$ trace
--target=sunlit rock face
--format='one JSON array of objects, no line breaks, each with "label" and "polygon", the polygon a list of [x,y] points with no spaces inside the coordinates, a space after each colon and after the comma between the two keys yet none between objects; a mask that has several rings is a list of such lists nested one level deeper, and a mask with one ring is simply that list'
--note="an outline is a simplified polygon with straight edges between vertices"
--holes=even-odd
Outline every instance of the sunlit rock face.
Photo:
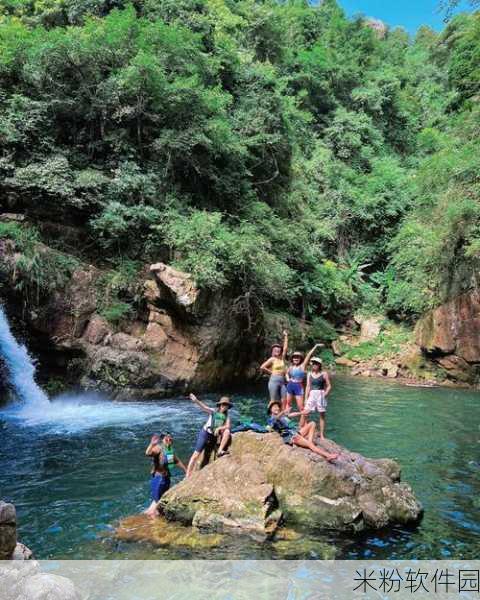
[{"label": "sunlit rock face", "polygon": [[[81,263],[73,272],[67,282],[43,295],[35,307],[23,308],[24,299],[15,286],[15,265],[22,257],[16,253],[15,245],[3,243],[2,266],[9,310],[21,322],[34,344],[34,354],[40,357],[40,363],[58,363],[74,382],[121,397],[154,397],[183,393],[189,388],[211,388],[240,379],[251,365],[255,336],[246,336],[244,324],[239,316],[232,311],[232,299],[224,295],[210,295],[197,287],[194,276],[161,263],[143,266],[138,273],[139,291],[135,311],[112,324],[102,314],[101,282],[106,273],[91,265]],[[49,252],[48,247],[42,247],[42,251]]]},{"label": "sunlit rock face", "polygon": [[438,363],[446,372],[451,379],[474,384],[478,379],[480,372],[480,293],[477,289],[458,296],[428,313],[416,325],[416,342],[423,352]]}]

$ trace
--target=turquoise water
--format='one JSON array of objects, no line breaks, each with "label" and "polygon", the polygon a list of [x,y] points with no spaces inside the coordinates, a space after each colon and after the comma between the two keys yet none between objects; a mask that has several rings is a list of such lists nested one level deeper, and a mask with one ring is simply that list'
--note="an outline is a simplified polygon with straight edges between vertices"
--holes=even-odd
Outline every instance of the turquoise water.
[{"label": "turquoise water", "polygon": [[[150,402],[116,403],[104,398],[68,396],[54,400],[50,411],[40,410],[19,414],[18,406],[0,407],[0,497],[15,502],[20,521],[19,534],[22,541],[33,548],[38,558],[102,558],[173,557],[232,558],[314,558],[320,556],[323,542],[335,545],[337,558],[477,558],[480,537],[480,397],[477,392],[460,390],[413,388],[378,381],[336,377],[328,411],[328,435],[340,444],[370,457],[391,457],[401,462],[404,480],[409,482],[424,505],[426,515],[420,526],[413,530],[398,528],[359,537],[314,534],[280,552],[277,546],[230,538],[222,547],[196,552],[169,548],[153,548],[141,543],[118,543],[110,534],[119,518],[142,511],[148,503],[148,461],[144,456],[145,448],[152,433],[168,430],[174,434],[176,451],[186,462],[192,449],[198,429],[204,421],[203,413],[187,400],[177,399]],[[261,420],[266,401],[263,389],[233,394],[234,402]]]}]

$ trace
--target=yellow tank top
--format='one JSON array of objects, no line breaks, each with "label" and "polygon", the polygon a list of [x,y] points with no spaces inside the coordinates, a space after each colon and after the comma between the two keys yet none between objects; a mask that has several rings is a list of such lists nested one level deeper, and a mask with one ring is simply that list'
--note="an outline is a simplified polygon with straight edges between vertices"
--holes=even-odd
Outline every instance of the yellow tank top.
[{"label": "yellow tank top", "polygon": [[284,359],[274,358],[271,367],[272,375],[284,375],[286,370],[286,367]]}]

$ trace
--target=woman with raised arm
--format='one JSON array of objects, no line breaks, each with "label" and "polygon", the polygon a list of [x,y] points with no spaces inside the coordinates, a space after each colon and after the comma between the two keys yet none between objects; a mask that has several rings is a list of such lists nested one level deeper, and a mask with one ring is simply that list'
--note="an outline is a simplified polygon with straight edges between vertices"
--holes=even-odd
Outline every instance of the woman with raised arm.
[{"label": "woman with raised arm", "polygon": [[286,381],[285,377],[287,368],[286,357],[288,350],[288,331],[283,331],[283,346],[277,343],[272,346],[271,357],[261,365],[260,370],[269,375],[268,387],[270,402],[276,400],[284,402],[287,393],[286,388]]},{"label": "woman with raised arm", "polygon": [[161,438],[157,435],[153,435],[145,453],[147,457],[151,457],[153,463],[151,471],[151,477],[150,484],[152,501],[145,513],[152,518],[158,517],[158,502],[163,495],[170,487],[171,482],[170,477],[170,473],[168,467],[168,459],[161,445]]},{"label": "woman with raised arm", "polygon": [[[306,377],[306,369],[308,364],[316,349],[322,346],[322,344],[316,344],[309,352],[306,357],[300,352],[294,352],[292,356],[290,368],[288,367],[286,376],[287,380],[287,396],[282,408],[285,410],[291,409],[293,398],[295,398],[298,410],[303,412],[304,404],[304,385]],[[301,426],[305,423],[306,418],[302,415]]]},{"label": "woman with raised arm", "polygon": [[205,412],[209,415],[207,421],[198,434],[196,445],[188,465],[186,474],[187,478],[192,474],[198,458],[207,445],[214,445],[217,440],[220,442],[219,450],[216,456],[220,457],[226,454],[226,448],[231,436],[231,421],[228,412],[232,405],[228,397],[223,397],[216,403],[217,409],[215,410],[199,400],[194,394],[190,394],[190,399]]}]

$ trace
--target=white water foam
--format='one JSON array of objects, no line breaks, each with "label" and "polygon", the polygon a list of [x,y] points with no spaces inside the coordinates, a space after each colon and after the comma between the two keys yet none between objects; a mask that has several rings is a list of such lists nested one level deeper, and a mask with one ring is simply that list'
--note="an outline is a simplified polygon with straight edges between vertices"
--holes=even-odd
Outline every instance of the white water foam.
[{"label": "white water foam", "polygon": [[129,402],[121,401],[117,402],[93,393],[83,393],[75,394],[67,393],[56,397],[46,406],[12,404],[0,413],[1,418],[8,421],[13,421],[24,427],[32,427],[50,433],[64,433],[77,434],[91,429],[111,427],[127,429],[132,426],[139,425],[150,425],[160,431],[174,421],[178,423],[188,419],[187,410],[191,407],[186,403],[182,406],[167,401],[155,402]]},{"label": "white water foam", "polygon": [[[117,402],[93,393],[63,394],[50,401],[48,397],[35,382],[35,365],[25,346],[18,343],[12,333],[4,310],[0,304],[0,355],[6,365],[10,385],[19,401],[12,403],[0,411],[0,418],[9,421],[13,421],[22,426],[38,428],[48,433],[79,433],[90,429],[106,427],[127,428],[132,425],[147,424],[166,426],[173,421],[181,422],[180,414],[196,422],[195,411],[187,417],[185,408],[180,408],[177,403],[173,404],[149,402]],[[187,402],[186,406],[190,409],[191,405]]]},{"label": "white water foam", "polygon": [[0,355],[4,361],[7,368],[10,383],[14,392],[24,405],[33,405],[37,406],[48,407],[49,403],[48,397],[35,382],[35,366],[33,361],[24,345],[18,343],[11,331],[9,324],[2,306],[0,304]]}]

